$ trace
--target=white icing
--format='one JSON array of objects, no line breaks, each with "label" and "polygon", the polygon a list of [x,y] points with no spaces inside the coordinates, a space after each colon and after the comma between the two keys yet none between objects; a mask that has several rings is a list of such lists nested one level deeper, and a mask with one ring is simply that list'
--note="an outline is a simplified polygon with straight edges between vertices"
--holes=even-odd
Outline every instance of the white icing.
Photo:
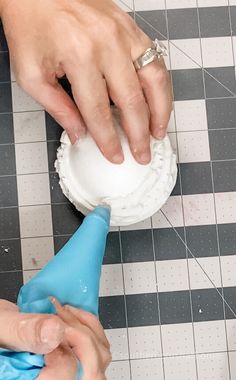
[{"label": "white icing", "polygon": [[75,206],[80,211],[86,214],[98,205],[107,204],[111,206],[111,225],[118,226],[133,224],[143,220],[151,216],[162,207],[167,200],[175,184],[177,175],[176,157],[172,150],[170,142],[168,137],[161,141],[156,140],[152,137],[150,143],[152,155],[151,163],[147,165],[138,164],[134,159],[130,151],[128,142],[123,132],[119,126],[119,119],[117,111],[113,109],[113,115],[114,125],[120,137],[125,159],[121,165],[115,165],[106,160],[97,147],[92,137],[88,134],[84,137],[80,139],[76,145],[72,146],[66,133],[64,131],[61,138],[61,145],[58,150],[55,166],[60,178],[60,185],[64,194]]}]

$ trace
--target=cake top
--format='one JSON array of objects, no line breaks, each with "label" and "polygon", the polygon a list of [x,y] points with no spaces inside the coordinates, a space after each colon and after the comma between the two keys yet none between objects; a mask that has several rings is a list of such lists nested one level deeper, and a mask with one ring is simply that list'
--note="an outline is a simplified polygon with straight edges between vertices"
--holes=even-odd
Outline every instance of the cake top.
[{"label": "cake top", "polygon": [[120,126],[119,113],[113,109],[113,119],[114,125],[120,138],[125,158],[123,163],[119,165],[114,164],[108,161],[102,154],[96,145],[92,137],[88,134],[80,139],[75,145],[72,146],[67,135],[64,131],[61,138],[61,145],[58,151],[55,166],[60,178],[60,184],[64,193],[76,207],[79,210],[86,214],[95,207],[102,204],[108,204],[111,208],[111,225],[128,225],[141,221],[154,214],[167,200],[175,184],[177,171],[176,164],[176,158],[172,150],[170,142],[168,137],[161,141],[151,138],[150,143],[152,156],[151,161],[148,165],[142,165],[136,162],[131,153],[127,139]]}]

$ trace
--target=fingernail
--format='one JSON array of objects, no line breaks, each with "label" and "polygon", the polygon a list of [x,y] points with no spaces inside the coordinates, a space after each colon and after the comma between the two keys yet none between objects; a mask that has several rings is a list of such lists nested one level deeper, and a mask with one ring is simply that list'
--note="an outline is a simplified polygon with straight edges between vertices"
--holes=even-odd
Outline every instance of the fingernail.
[{"label": "fingernail", "polygon": [[145,153],[140,154],[138,157],[140,163],[144,164],[148,164],[150,162],[151,158],[151,156],[149,152],[145,152]]},{"label": "fingernail", "polygon": [[69,138],[72,145],[75,145],[78,140],[78,139],[74,134],[72,135],[69,134]]},{"label": "fingernail", "polygon": [[50,296],[48,297],[51,302],[51,303],[55,304],[56,300],[56,298],[52,296]]},{"label": "fingernail", "polygon": [[64,336],[65,330],[65,326],[64,328],[63,324],[51,319],[49,319],[43,322],[40,334],[41,342],[52,348],[52,349],[57,347],[62,340]]},{"label": "fingernail", "polygon": [[79,140],[81,136],[82,135],[80,135],[77,133],[76,132],[74,136],[73,143],[71,144],[75,145]]},{"label": "fingernail", "polygon": [[73,132],[70,132],[69,137],[72,145],[75,145],[81,137],[85,136],[86,132],[86,129],[84,128],[80,128],[79,131],[77,127]]},{"label": "fingernail", "polygon": [[159,132],[157,132],[153,134],[154,138],[160,140],[164,139],[164,138],[166,135],[166,133],[158,131]]},{"label": "fingernail", "polygon": [[163,125],[160,125],[158,129],[155,132],[154,130],[153,136],[157,139],[162,140],[166,135],[166,127],[165,129]]},{"label": "fingernail", "polygon": [[62,308],[62,306],[58,300],[54,297],[52,296],[50,296],[48,297],[51,302],[54,306],[56,310],[57,314]]},{"label": "fingernail", "polygon": [[115,154],[111,159],[112,162],[116,164],[120,164],[124,161],[124,157],[122,153],[117,153],[119,154]]},{"label": "fingernail", "polygon": [[165,136],[166,135],[161,134],[157,134],[155,137],[157,138],[155,139],[162,140],[163,140]]}]

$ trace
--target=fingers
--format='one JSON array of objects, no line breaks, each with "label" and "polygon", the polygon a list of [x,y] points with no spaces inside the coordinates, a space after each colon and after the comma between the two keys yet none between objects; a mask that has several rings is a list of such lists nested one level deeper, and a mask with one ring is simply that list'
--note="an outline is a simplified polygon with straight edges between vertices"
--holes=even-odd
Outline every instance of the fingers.
[{"label": "fingers", "polygon": [[17,307],[4,301],[1,301],[0,306],[0,346],[18,351],[28,351],[40,354],[44,354],[50,352],[58,346],[64,338],[65,330],[64,323],[56,316],[32,314],[19,313]]},{"label": "fingers", "polygon": [[[164,59],[162,58],[146,65],[141,69],[137,71],[137,75],[146,99],[150,113],[150,131],[153,136],[161,140],[165,136],[172,109],[172,90],[170,77],[165,65]],[[142,55],[146,50],[152,46],[152,42],[148,36],[141,30],[136,26],[133,35],[132,33],[133,39],[131,45],[131,60],[133,61]]]},{"label": "fingers", "polygon": [[56,308],[58,316],[70,327],[66,329],[66,338],[68,343],[80,361],[84,372],[84,376],[83,380],[90,379],[97,379],[104,378],[104,373],[111,360],[110,347],[102,328],[96,317],[91,314],[76,308],[68,306],[62,307],[58,301],[53,297],[51,300]]},{"label": "fingers", "polygon": [[102,75],[95,66],[87,65],[83,65],[81,68],[80,78],[78,83],[78,71],[74,72],[74,68],[65,69],[69,80],[72,85],[73,94],[87,127],[98,146],[101,151],[107,159],[116,164],[122,163],[124,158],[120,142],[116,133],[113,127],[112,118],[106,85]]},{"label": "fingers", "polygon": [[58,300],[54,297],[51,297],[51,301],[54,305],[56,309],[58,316],[66,323],[71,326],[75,327],[79,326],[80,323],[88,327],[94,333],[104,346],[110,349],[110,345],[107,339],[102,326],[100,322],[97,317],[90,313],[81,309],[68,305],[62,307]]},{"label": "fingers", "polygon": [[132,153],[134,157],[139,163],[144,164],[149,163],[151,158],[150,147],[149,118],[149,112],[139,81],[132,62],[126,58],[122,58],[124,54],[120,54],[117,62],[105,68],[105,75],[111,97],[114,102],[121,111],[122,126],[124,129],[127,135]]},{"label": "fingers", "polygon": [[100,322],[97,317],[92,314],[81,309],[78,309],[74,307],[67,305],[66,306],[67,310],[69,310],[75,317],[79,319],[80,322],[90,328],[97,336],[104,346],[110,349],[110,345],[104,332],[104,330]]},{"label": "fingers", "polygon": [[67,328],[66,336],[68,343],[79,360],[81,364],[83,371],[84,375],[82,379],[83,380],[99,379],[99,377],[104,371],[104,365],[101,361],[100,353],[98,349],[95,341],[91,334],[87,334],[85,330],[83,329]]},{"label": "fingers", "polygon": [[59,380],[75,380],[78,371],[77,364],[77,360],[71,349],[65,345],[61,345],[50,353],[45,356],[45,365],[46,365],[40,373],[38,380],[50,380],[54,379]]},{"label": "fingers", "polygon": [[56,80],[55,83],[49,83],[44,79],[41,78],[34,81],[32,86],[32,81],[25,81],[22,87],[39,103],[43,106],[46,110],[62,127],[67,132],[71,142],[73,144],[77,141],[79,137],[85,133],[85,127],[84,122],[79,111],[77,107],[73,101]]},{"label": "fingers", "polygon": [[[79,326],[77,322],[78,339],[86,345],[90,346],[91,353],[94,350],[94,369],[99,364],[100,370],[105,371],[110,363],[111,359],[110,345],[105,335],[102,327],[100,323],[95,316],[91,314],[86,312],[69,306],[65,306],[64,311],[65,319],[67,325],[70,320],[70,326],[76,327],[76,321],[79,317]],[[74,336],[71,341],[70,342],[75,345],[73,347],[75,352],[81,360],[82,364],[84,360],[85,367],[88,359],[89,364],[89,354],[87,357],[86,352],[82,353],[86,355],[84,357],[80,356],[80,345]],[[70,341],[70,330],[68,336],[66,331],[66,335]],[[92,369],[88,366],[86,373]],[[75,338],[74,342],[73,338]]]},{"label": "fingers", "polygon": [[167,70],[165,66],[164,60],[159,60],[152,63],[144,67],[140,71],[139,69],[137,73],[146,98],[147,100],[150,112],[150,127],[151,133],[155,138],[160,139],[165,137],[172,108],[172,92],[170,78]]},{"label": "fingers", "polygon": [[55,307],[57,314],[68,326],[76,328],[79,328],[81,323],[80,322],[80,321],[74,314],[69,311],[67,306],[62,306],[58,300],[54,297],[50,297],[51,302],[52,302]]}]

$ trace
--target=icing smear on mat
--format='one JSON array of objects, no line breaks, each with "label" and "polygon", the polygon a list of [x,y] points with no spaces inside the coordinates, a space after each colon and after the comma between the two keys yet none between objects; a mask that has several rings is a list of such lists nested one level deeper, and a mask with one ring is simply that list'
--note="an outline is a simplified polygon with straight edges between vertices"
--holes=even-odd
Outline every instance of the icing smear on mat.
[{"label": "icing smear on mat", "polygon": [[79,210],[86,214],[100,204],[108,204],[111,208],[111,225],[118,226],[133,224],[143,220],[149,217],[159,210],[167,200],[171,193],[176,182],[177,172],[176,157],[173,151],[168,137],[161,141],[152,138],[150,143],[151,147],[152,157],[150,164],[146,165],[142,165],[137,163],[132,156],[127,139],[119,125],[120,125],[119,115],[117,109],[112,109],[113,115],[114,126],[120,138],[125,158],[124,162],[120,165],[116,165],[109,162],[100,152],[91,136],[88,134],[80,139],[77,144],[72,146],[66,133],[63,133],[61,139],[61,145],[58,150],[55,166],[60,178],[60,184],[63,192],[75,206]]}]

